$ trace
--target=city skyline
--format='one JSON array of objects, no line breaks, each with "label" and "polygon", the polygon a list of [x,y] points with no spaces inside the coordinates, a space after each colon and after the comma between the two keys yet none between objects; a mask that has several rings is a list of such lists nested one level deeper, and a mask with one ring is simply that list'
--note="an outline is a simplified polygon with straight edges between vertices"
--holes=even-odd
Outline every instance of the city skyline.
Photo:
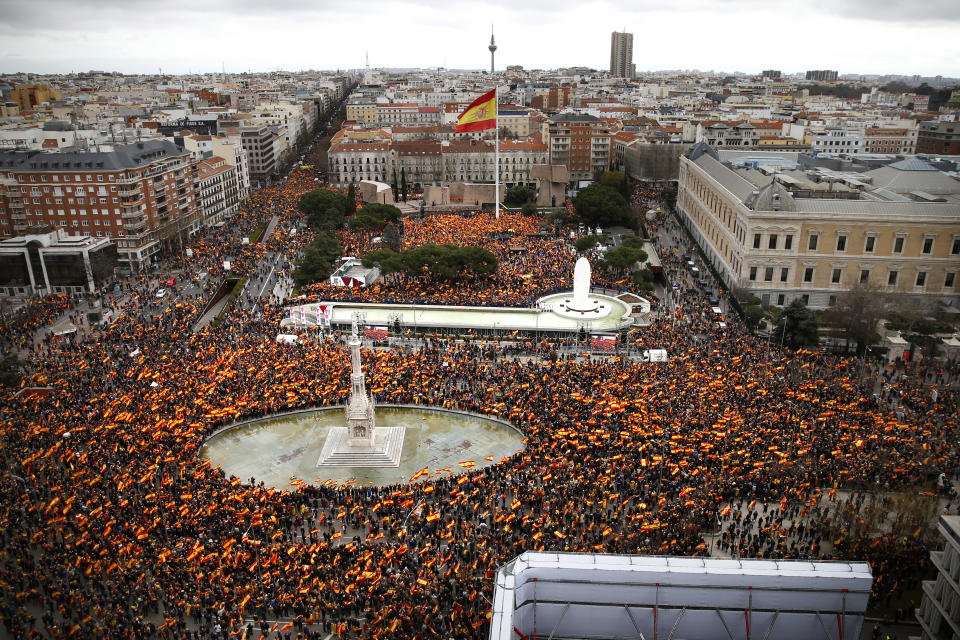
[{"label": "city skyline", "polygon": [[[633,58],[638,72],[668,69],[712,69],[753,73],[772,68],[789,73],[826,68],[845,73],[960,77],[960,21],[950,0],[931,0],[921,16],[908,6],[889,1],[845,0],[837,2],[813,0],[803,13],[785,1],[735,0],[691,0],[670,4],[649,0],[627,7],[602,2],[568,6],[535,2],[520,6],[500,0],[453,7],[437,3],[388,3],[369,0],[349,11],[304,0],[292,0],[279,7],[265,7],[251,0],[196,2],[172,0],[158,17],[155,4],[140,0],[102,0],[94,5],[60,0],[21,3],[5,0],[0,51],[0,73],[65,73],[95,69],[133,74],[151,73],[228,72],[316,69],[361,69],[368,50],[372,67],[485,69],[488,65],[489,21],[496,23],[497,70],[513,65],[545,69],[573,66],[607,69],[611,31],[635,33]],[[932,52],[916,43],[937,43]],[[484,15],[483,21],[469,19],[470,15]]]}]

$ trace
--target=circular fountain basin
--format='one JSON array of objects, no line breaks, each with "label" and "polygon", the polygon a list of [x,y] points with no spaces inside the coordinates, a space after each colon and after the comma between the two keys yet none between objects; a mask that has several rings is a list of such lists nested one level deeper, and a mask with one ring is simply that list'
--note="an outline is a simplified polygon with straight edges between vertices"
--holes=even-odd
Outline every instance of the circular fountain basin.
[{"label": "circular fountain basin", "polygon": [[[318,467],[317,462],[329,430],[345,424],[343,406],[313,409],[237,423],[216,431],[201,447],[198,456],[221,468],[228,476],[235,476],[248,483],[251,478],[279,490],[293,490],[292,482],[318,485],[354,481],[353,486],[379,486],[407,483],[419,471],[426,467],[435,478],[493,465],[523,449],[523,434],[508,422],[475,414],[429,407],[378,405],[376,411],[377,427],[406,427],[399,467]],[[457,463],[473,461],[475,466],[465,468]]]}]

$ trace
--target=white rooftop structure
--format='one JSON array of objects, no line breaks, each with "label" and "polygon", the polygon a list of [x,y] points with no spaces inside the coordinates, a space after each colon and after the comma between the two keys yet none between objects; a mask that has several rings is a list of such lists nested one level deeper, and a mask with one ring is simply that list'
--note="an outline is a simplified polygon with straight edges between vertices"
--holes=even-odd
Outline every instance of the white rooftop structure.
[{"label": "white rooftop structure", "polygon": [[515,638],[585,639],[628,638],[701,640],[765,638],[769,640],[854,640],[859,638],[872,584],[872,575],[867,563],[787,561],[534,552],[525,552],[499,570],[496,578],[489,640],[511,640]]}]

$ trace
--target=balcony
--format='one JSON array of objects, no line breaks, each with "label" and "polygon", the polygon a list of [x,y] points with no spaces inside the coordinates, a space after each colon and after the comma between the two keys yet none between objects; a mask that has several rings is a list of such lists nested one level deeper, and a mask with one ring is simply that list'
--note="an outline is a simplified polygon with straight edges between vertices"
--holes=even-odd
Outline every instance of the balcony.
[{"label": "balcony", "polygon": [[130,185],[130,188],[119,188],[117,193],[120,197],[137,195],[143,193],[138,184]]},{"label": "balcony", "polygon": [[125,185],[138,185],[141,179],[137,177],[129,177],[127,178],[121,178],[117,180],[117,184],[122,186]]},{"label": "balcony", "polygon": [[124,229],[128,232],[134,233],[138,232],[143,229],[147,226],[147,222],[144,220],[137,222],[129,222],[124,224]]},{"label": "balcony", "polygon": [[131,207],[140,205],[144,202],[144,198],[142,194],[132,197],[126,197],[120,199],[120,204],[125,207]]},{"label": "balcony", "polygon": [[12,209],[23,209],[24,207],[23,203],[19,201],[10,201],[9,203],[8,201],[8,206]]}]

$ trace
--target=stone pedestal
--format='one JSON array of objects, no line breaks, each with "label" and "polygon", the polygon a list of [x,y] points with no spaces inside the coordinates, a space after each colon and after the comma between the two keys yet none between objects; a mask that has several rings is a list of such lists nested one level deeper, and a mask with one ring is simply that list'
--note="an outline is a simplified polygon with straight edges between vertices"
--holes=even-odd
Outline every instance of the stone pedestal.
[{"label": "stone pedestal", "polygon": [[377,427],[373,429],[373,436],[370,441],[360,444],[352,443],[349,429],[345,427],[335,427],[329,431],[317,463],[318,467],[338,466],[355,467],[399,467],[405,431],[405,427]]}]

